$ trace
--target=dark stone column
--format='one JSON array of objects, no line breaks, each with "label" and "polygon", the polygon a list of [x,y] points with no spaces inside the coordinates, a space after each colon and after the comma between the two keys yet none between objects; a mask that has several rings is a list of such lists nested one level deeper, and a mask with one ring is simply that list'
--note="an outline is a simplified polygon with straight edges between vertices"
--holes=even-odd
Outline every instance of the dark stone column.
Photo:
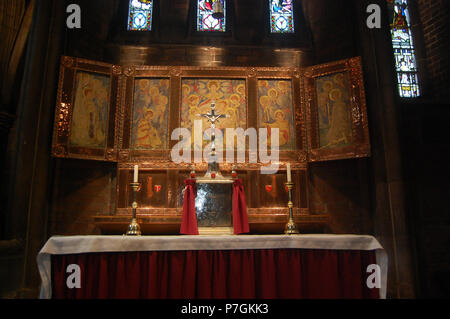
[{"label": "dark stone column", "polygon": [[[2,180],[5,180],[5,173],[4,169],[5,165],[5,155],[8,145],[8,139],[10,131],[14,124],[15,119],[15,115],[9,113],[5,111],[0,111],[0,154],[2,154],[0,157],[0,168],[2,171]],[[9,216],[8,216],[6,207],[5,202],[8,200],[3,191],[1,196],[0,215],[0,240],[6,239],[7,228]]]},{"label": "dark stone column", "polygon": [[352,57],[355,55],[354,23],[355,19],[352,10],[351,2],[347,0],[302,0],[302,6],[306,22],[312,33],[312,40],[315,51],[315,60],[314,64],[318,64],[335,61]]},{"label": "dark stone column", "polygon": [[[372,156],[368,159],[363,159],[311,165],[310,173],[312,181],[320,186],[315,189],[312,197],[313,201],[319,197],[320,204],[330,208],[329,212],[336,222],[331,224],[332,231],[338,233],[366,233],[374,235],[388,252],[389,260],[388,296],[396,298],[409,298],[415,295],[411,242],[406,213],[399,138],[398,105],[395,97],[396,87],[393,54],[388,22],[386,0],[303,0],[302,4],[307,22],[312,32],[315,57],[315,64],[324,63],[362,55],[372,151]],[[371,30],[366,26],[368,4],[379,3],[383,13],[382,29]],[[345,178],[346,174],[352,178]]]},{"label": "dark stone column", "polygon": [[[399,137],[399,125],[398,118],[399,106],[395,97],[397,88],[395,72],[386,1],[362,0],[353,0],[354,6],[357,16],[359,35],[358,43],[363,62],[372,149],[372,156],[370,160],[369,168],[372,190],[371,194],[372,208],[372,215],[374,226],[374,234],[386,250],[389,258],[388,291],[388,296],[396,298],[415,298],[414,266],[412,258],[412,252],[410,232],[408,226],[405,203],[404,182]],[[381,29],[369,29],[366,24],[367,15],[366,10],[368,4],[377,3],[382,8],[383,18]]]},{"label": "dark stone column", "polygon": [[17,297],[37,297],[40,281],[36,261],[37,254],[47,239],[47,223],[49,196],[51,187],[52,163],[50,155],[53,118],[62,42],[62,36],[65,29],[65,1],[50,0],[36,2],[33,24],[28,41],[24,59],[24,72],[17,105],[17,119],[10,133],[7,160],[8,181],[5,188],[8,196],[8,221],[5,237],[18,239],[24,245],[23,264],[12,266],[13,272],[21,272],[21,278],[20,282],[9,283],[10,288],[15,287],[18,291]]}]

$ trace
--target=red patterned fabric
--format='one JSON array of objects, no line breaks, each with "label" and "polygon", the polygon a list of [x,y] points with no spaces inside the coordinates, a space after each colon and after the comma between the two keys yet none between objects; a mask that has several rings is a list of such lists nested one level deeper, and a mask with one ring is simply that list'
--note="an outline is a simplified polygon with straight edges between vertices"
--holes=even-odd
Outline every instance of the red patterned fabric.
[{"label": "red patterned fabric", "polygon": [[[366,271],[369,264],[376,264],[375,251],[341,250],[279,249],[263,250],[174,251],[74,254],[70,255],[52,255],[52,298],[57,299],[99,299],[103,298],[114,299],[166,299],[229,298],[234,299],[247,298],[270,299],[274,298],[287,299],[317,299],[321,298],[334,299],[338,298],[379,299],[379,289],[369,289],[365,283],[369,275]],[[80,265],[81,288],[68,289],[66,282],[69,274],[65,271],[70,264]]]},{"label": "red patterned fabric", "polygon": [[182,222],[180,230],[180,234],[191,235],[199,235],[198,229],[196,211],[195,205],[196,191],[196,181],[193,179],[188,179],[184,181],[186,186],[184,196]]},{"label": "red patterned fabric", "polygon": [[249,231],[249,226],[246,205],[246,200],[243,185],[241,179],[236,179],[233,184],[233,218],[234,234],[239,235],[237,234],[248,233]]}]

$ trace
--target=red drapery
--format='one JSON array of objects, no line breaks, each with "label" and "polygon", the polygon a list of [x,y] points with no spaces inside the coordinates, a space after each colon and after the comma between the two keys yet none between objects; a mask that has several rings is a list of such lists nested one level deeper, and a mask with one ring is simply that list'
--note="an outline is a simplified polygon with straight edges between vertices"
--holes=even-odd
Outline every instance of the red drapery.
[{"label": "red drapery", "polygon": [[246,204],[246,200],[243,185],[241,180],[238,179],[233,182],[233,218],[234,234],[239,235],[237,234],[248,233],[249,231],[249,227],[247,213]]},{"label": "red drapery", "polygon": [[[114,299],[188,299],[205,298],[258,299],[343,298],[379,299],[379,289],[369,289],[365,283],[369,275],[366,271],[368,265],[376,263],[375,251],[288,249],[270,249],[265,250],[174,251],[76,254],[72,255],[52,255],[52,297],[56,299],[99,299],[103,298]],[[78,264],[81,269],[81,289],[68,289],[66,283],[67,278],[66,267],[71,264]]]},{"label": "red drapery", "polygon": [[182,221],[180,232],[181,234],[190,235],[197,235],[199,234],[198,230],[195,204],[196,192],[196,181],[192,179],[188,179],[184,181],[186,186],[185,189],[183,206]]},{"label": "red drapery", "polygon": [[[198,229],[195,204],[196,190],[196,181],[192,179],[188,179],[184,181],[186,186],[184,196],[182,220],[180,231],[181,234],[190,235],[199,235]],[[233,221],[234,233],[236,235],[249,232],[249,228],[246,205],[246,200],[243,185],[241,180],[238,179],[233,182]]]}]

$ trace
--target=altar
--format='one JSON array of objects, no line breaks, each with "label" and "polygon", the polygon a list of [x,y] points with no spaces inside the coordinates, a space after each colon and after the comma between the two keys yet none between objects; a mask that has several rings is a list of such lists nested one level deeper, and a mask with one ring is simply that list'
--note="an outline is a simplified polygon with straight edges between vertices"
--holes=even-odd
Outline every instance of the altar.
[{"label": "altar", "polygon": [[[40,298],[67,299],[148,299],[222,299],[226,298],[237,299],[301,299],[338,298],[377,299],[386,297],[387,271],[387,255],[376,239],[370,236],[342,235],[263,235],[223,236],[143,236],[139,237],[117,236],[71,236],[50,238],[37,257],[39,270],[42,281]],[[369,287],[367,283],[371,274],[370,265],[378,265],[380,270],[380,288]],[[78,280],[78,285],[70,286],[70,282]]]},{"label": "altar", "polygon": [[[110,211],[91,216],[103,236],[51,237],[40,253],[38,261],[42,282],[42,298],[150,298],[154,299],[195,298],[382,298],[386,296],[387,260],[383,249],[374,237],[360,235],[300,235],[308,232],[325,233],[330,216],[316,201],[315,212],[311,208],[309,168],[313,163],[370,157],[370,144],[360,57],[304,68],[151,66],[135,65],[122,66],[63,56],[55,116],[52,156],[62,159],[76,159],[114,163],[115,172],[111,179]],[[381,284],[374,287],[368,284],[373,269],[379,269]]]}]

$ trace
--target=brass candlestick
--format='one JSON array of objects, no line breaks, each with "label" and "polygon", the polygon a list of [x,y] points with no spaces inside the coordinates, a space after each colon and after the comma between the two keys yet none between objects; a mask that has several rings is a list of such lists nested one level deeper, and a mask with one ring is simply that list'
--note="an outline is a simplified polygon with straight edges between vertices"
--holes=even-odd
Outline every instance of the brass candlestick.
[{"label": "brass candlestick", "polygon": [[289,210],[289,220],[285,228],[285,234],[291,235],[295,234],[299,234],[299,231],[294,221],[293,214],[293,209],[292,194],[292,190],[294,186],[294,182],[287,182],[285,184],[288,190],[289,196],[289,200],[288,204]]},{"label": "brass candlestick", "polygon": [[141,234],[140,226],[137,221],[136,215],[137,203],[137,192],[140,187],[140,183],[136,183],[132,182],[134,183],[130,183],[130,185],[133,191],[132,215],[132,219],[131,223],[128,227],[128,229],[126,235],[129,236],[140,236]]}]

